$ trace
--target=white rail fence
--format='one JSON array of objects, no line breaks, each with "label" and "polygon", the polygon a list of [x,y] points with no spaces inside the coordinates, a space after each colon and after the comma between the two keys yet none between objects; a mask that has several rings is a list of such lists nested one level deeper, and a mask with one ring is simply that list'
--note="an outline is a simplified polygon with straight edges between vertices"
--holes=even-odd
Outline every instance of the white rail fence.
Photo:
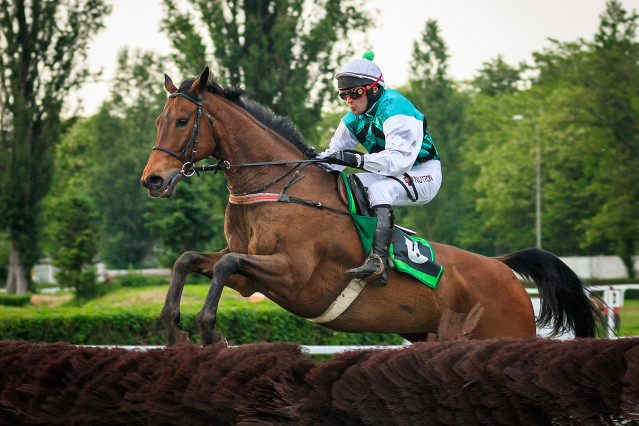
[{"label": "white rail fence", "polygon": [[[588,287],[590,291],[597,294],[602,292],[603,296],[603,301],[607,308],[607,320],[608,338],[616,338],[615,329],[615,314],[617,314],[619,308],[623,306],[626,291],[639,289],[639,284],[620,284],[618,285],[592,286]],[[540,306],[539,299],[535,297],[531,297],[536,316],[538,315]],[[527,288],[527,292],[532,296],[538,295],[538,290]],[[540,329],[537,333],[542,336],[547,334],[549,330]],[[565,338],[572,338],[573,336],[562,336]]]}]

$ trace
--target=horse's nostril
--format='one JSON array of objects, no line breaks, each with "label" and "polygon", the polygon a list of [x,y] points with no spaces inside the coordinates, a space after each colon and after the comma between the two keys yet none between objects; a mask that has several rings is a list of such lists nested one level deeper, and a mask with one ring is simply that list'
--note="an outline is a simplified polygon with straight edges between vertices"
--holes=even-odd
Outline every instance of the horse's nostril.
[{"label": "horse's nostril", "polygon": [[164,184],[164,180],[161,176],[157,175],[150,175],[146,180],[146,184],[147,188],[154,189],[156,190],[161,188]]}]

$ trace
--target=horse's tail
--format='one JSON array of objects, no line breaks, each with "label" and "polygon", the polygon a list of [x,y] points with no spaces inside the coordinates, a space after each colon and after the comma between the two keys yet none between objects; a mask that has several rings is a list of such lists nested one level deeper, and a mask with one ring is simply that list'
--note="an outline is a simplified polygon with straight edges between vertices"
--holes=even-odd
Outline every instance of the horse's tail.
[{"label": "horse's tail", "polygon": [[534,281],[538,288],[541,305],[537,325],[542,327],[553,323],[552,336],[570,331],[574,332],[576,337],[596,337],[601,318],[601,314],[588,297],[589,292],[579,277],[566,264],[553,254],[536,248],[524,250],[498,258],[502,262],[519,274],[525,279]]}]

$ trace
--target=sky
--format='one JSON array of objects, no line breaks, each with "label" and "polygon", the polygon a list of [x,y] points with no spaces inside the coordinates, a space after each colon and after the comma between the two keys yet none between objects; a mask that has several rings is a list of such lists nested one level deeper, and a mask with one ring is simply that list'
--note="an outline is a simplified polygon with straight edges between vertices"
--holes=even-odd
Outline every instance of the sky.
[{"label": "sky", "polygon": [[[413,43],[420,38],[427,20],[433,19],[437,21],[449,54],[449,77],[458,81],[472,79],[483,65],[501,54],[506,62],[514,66],[523,61],[531,62],[532,53],[552,46],[548,38],[572,42],[580,38],[591,39],[599,27],[600,15],[605,9],[606,0],[371,0],[367,0],[367,7],[377,28],[370,31],[368,41],[360,40],[362,53],[371,48],[375,53],[375,61],[382,70],[387,87],[397,87],[407,83]],[[108,95],[108,82],[114,75],[117,52],[125,46],[164,53],[170,49],[168,41],[158,28],[164,12],[161,0],[112,0],[113,11],[105,20],[106,27],[94,39],[90,46],[88,58],[91,71],[104,70],[102,82],[86,84],[72,96],[73,104],[82,103],[85,115],[91,115]],[[626,11],[639,10],[639,0],[621,0]],[[189,76],[174,76],[174,80],[180,80]]]}]

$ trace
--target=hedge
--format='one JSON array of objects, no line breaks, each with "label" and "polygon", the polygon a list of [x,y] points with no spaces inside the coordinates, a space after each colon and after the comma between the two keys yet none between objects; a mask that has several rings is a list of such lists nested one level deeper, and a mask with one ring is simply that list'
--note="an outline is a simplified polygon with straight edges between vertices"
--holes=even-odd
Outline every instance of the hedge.
[{"label": "hedge", "polygon": [[0,294],[0,305],[9,306],[20,307],[25,306],[30,303],[31,294],[20,295],[6,294]]},{"label": "hedge", "polygon": [[[53,342],[62,341],[75,344],[96,345],[166,345],[166,336],[164,327],[157,310],[146,308],[135,309],[127,308],[114,308],[101,312],[79,313],[66,313],[62,311],[55,315],[36,315],[25,317],[3,317],[0,321],[0,339],[23,340],[34,342]],[[218,312],[218,322],[216,328],[233,345],[263,341],[270,342],[294,342],[305,345],[373,345],[382,344],[397,345],[402,343],[403,339],[396,335],[369,333],[344,333],[332,331],[295,316],[281,309],[266,308],[256,309],[233,309]],[[195,321],[195,314],[183,314],[181,316],[181,328],[188,332],[193,342],[199,341],[198,331]]]}]

